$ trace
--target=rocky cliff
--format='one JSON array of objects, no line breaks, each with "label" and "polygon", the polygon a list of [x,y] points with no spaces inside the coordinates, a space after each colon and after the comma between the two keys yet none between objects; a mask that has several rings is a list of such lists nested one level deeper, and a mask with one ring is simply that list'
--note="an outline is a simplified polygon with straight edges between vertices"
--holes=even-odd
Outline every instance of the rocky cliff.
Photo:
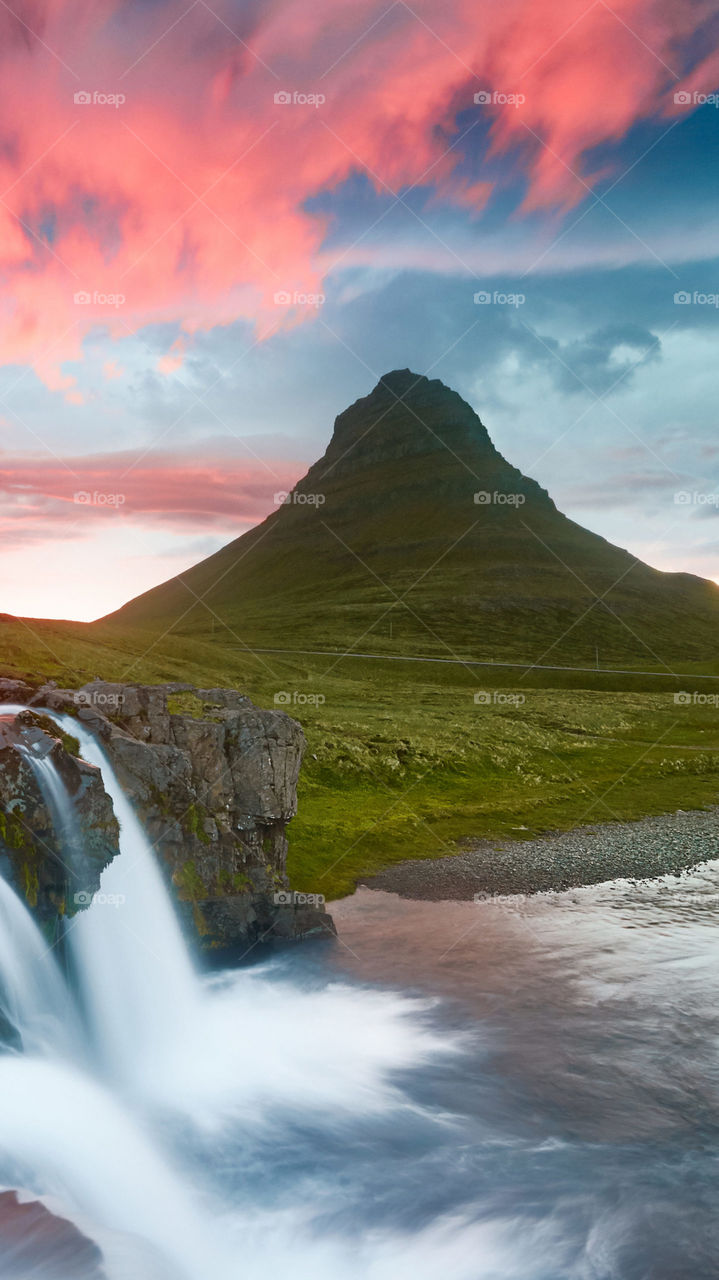
[{"label": "rocky cliff", "polygon": [[[61,915],[74,913],[84,892],[89,899],[99,889],[101,872],[118,851],[118,826],[110,799],[105,791],[99,770],[78,757],[78,743],[67,735],[58,735],[58,729],[47,719],[29,710],[14,715],[0,716],[0,873],[14,886],[50,933]],[[36,771],[38,762],[47,758],[53,762],[72,801],[78,825],[65,830],[59,813],[51,811],[44,799]]]},{"label": "rocky cliff", "polygon": [[[10,863],[11,877],[32,908],[47,922],[57,913],[75,907],[75,885],[94,893],[101,869],[117,852],[117,826],[98,771],[77,757],[77,744],[32,709],[42,707],[70,714],[99,737],[121,783],[142,820],[189,928],[207,951],[244,949],[264,938],[294,938],[333,931],[332,921],[319,904],[290,894],[286,875],[287,824],[296,811],[296,785],[305,742],[300,726],[283,712],[259,709],[240,693],[223,689],[198,690],[187,684],[148,686],[94,682],[75,692],[47,686],[34,691],[16,681],[1,681],[2,702],[28,703],[28,710],[4,721],[0,741],[0,814],[4,814],[5,831],[0,830],[0,854]],[[27,751],[51,754],[82,818],[82,839],[73,864],[43,800]]]}]

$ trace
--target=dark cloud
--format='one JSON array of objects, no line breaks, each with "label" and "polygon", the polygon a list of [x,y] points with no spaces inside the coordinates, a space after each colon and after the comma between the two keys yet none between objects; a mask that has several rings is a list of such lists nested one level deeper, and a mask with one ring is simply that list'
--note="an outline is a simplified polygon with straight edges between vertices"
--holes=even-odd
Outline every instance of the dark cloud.
[{"label": "dark cloud", "polygon": [[557,374],[559,385],[569,392],[590,391],[597,395],[605,394],[616,384],[626,381],[639,366],[661,358],[661,339],[657,334],[636,324],[619,323],[606,326],[576,340],[556,347],[561,372]]}]

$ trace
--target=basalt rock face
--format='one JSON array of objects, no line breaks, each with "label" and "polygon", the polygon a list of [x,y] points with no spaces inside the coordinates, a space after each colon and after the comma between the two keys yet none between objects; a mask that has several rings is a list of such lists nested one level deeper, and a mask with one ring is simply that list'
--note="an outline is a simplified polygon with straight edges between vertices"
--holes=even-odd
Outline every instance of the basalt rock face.
[{"label": "basalt rock face", "polygon": [[95,681],[76,693],[47,686],[33,695],[33,703],[73,715],[99,737],[124,790],[139,815],[190,930],[205,950],[228,952],[247,949],[262,940],[296,938],[334,932],[331,918],[314,904],[296,903],[286,887],[287,824],[296,812],[296,787],[305,742],[300,726],[281,711],[257,709],[247,697],[227,689],[197,690],[186,684],[155,686],[117,684]]},{"label": "basalt rock face", "polygon": [[307,480],[323,478],[322,488],[327,480],[357,473],[368,466],[424,455],[441,455],[448,451],[482,459],[487,464],[508,467],[495,448],[485,427],[470,405],[438,379],[429,379],[405,369],[385,374],[370,394],[358,400],[336,417],[332,438],[324,456],[310,470]]},{"label": "basalt rock face", "polygon": [[[101,872],[118,851],[119,830],[110,798],[105,791],[99,770],[76,756],[77,746],[67,735],[60,735],[53,723],[29,710],[14,715],[0,716],[0,872],[14,887],[50,933],[60,915],[71,915],[99,889]],[[32,761],[52,760],[67,791],[75,819],[69,827],[46,804]]]}]

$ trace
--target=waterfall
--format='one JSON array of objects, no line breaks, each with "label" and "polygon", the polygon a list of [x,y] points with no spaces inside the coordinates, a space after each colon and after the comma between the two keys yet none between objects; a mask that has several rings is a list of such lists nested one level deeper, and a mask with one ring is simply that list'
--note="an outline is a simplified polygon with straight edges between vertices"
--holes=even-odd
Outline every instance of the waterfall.
[{"label": "waterfall", "polygon": [[50,949],[26,908],[6,882],[0,876],[0,1010],[6,1022],[14,1031],[25,1052],[65,1052],[78,1051],[79,1029],[68,990]]},{"label": "waterfall", "polygon": [[[0,1058],[0,1190],[17,1188],[93,1242],[103,1258],[92,1280],[265,1280],[269,1276],[338,1280],[436,1280],[582,1280],[682,1276],[710,1280],[717,1275],[715,1113],[717,1084],[719,863],[640,886],[620,882],[534,898],[518,912],[485,902],[414,902],[367,890],[337,911],[342,935],[337,949],[302,948],[245,969],[202,976],[193,971],[153,852],[99,747],[74,720],[60,722],[81,738],[83,754],[101,768],[121,824],[121,852],[105,873],[94,903],[68,920],[74,986],[66,983],[24,904],[0,878],[0,1023],[16,1032]],[[80,1280],[77,1268],[60,1254],[57,1220],[32,1229],[0,1208],[1,1280]],[[34,766],[62,839],[72,842],[76,815],[50,759],[36,758]],[[444,1008],[384,986],[388,972],[393,987],[450,995]]]},{"label": "waterfall", "polygon": [[[99,743],[74,718],[44,711],[80,741],[83,758],[100,768],[120,826],[120,853],[105,870],[93,902],[68,920],[65,937],[72,955],[77,1004],[26,908],[0,878],[0,1009],[17,1032],[23,1052],[0,1055],[0,1185],[25,1187],[31,1196],[49,1197],[101,1247],[107,1280],[260,1280],[269,1273],[311,1274],[318,1280],[392,1280],[407,1252],[406,1238],[378,1239],[361,1259],[351,1244],[326,1238],[313,1177],[300,1176],[294,1199],[280,1177],[270,1201],[263,1200],[265,1179],[256,1175],[256,1152],[265,1145],[276,1152],[280,1168],[296,1161],[297,1136],[325,1124],[331,1150],[346,1126],[382,1123],[403,1101],[391,1074],[429,1060],[441,1050],[437,1037],[416,1015],[426,1006],[391,993],[367,992],[338,983],[302,986],[259,969],[200,979],[192,964],[154,852]],[[79,838],[75,813],[51,758],[28,753],[63,844]],[[476,1272],[455,1267],[455,1280],[475,1280]],[[37,1280],[72,1280],[61,1268]],[[426,1277],[442,1269],[439,1258],[433,1258]],[[427,1241],[418,1252],[429,1259],[433,1242]]]},{"label": "waterfall", "polygon": [[[73,717],[42,709],[58,726],[78,739],[83,758],[100,769],[120,827],[120,854],[103,870],[99,893],[67,923],[66,938],[86,1012],[92,1050],[111,1074],[127,1083],[147,1085],[163,1070],[186,1036],[197,1011],[198,988],[196,976],[154,852],[98,740]],[[81,840],[71,800],[51,758],[21,747],[37,778],[54,822],[60,845],[68,847]],[[18,706],[2,707],[5,714],[25,709]],[[83,899],[90,896],[88,890],[80,889]]]},{"label": "waterfall", "polygon": [[75,824],[71,800],[52,760],[48,754],[40,755],[31,748],[19,744],[18,749],[28,761],[36,777],[46,804],[51,814],[61,849],[69,847],[76,839]]},{"label": "waterfall", "polygon": [[[115,1230],[150,1242],[149,1258],[155,1260],[158,1251],[174,1265],[166,1280],[202,1276],[203,1261],[209,1280],[230,1280],[229,1273],[215,1270],[212,1263],[221,1265],[212,1242],[210,1226],[199,1214],[186,1181],[160,1153],[142,1121],[133,1119],[124,1107],[77,1069],[39,1060],[13,1058],[0,1061],[0,1131],[3,1145],[11,1148],[21,1177],[41,1163],[49,1193],[70,1205],[81,1205],[91,1221],[112,1222]],[[144,1280],[144,1271],[128,1273]]]},{"label": "waterfall", "polygon": [[[120,827],[120,854],[103,871],[99,890],[91,905],[74,916],[66,934],[89,1017],[96,1051],[108,1073],[131,1084],[144,1085],[165,1069],[193,1025],[200,993],[197,979],[152,847],[96,738],[72,717],[48,712],[63,729],[78,738],[84,760],[99,767]],[[65,791],[51,761],[44,761],[54,778],[50,785]]]}]

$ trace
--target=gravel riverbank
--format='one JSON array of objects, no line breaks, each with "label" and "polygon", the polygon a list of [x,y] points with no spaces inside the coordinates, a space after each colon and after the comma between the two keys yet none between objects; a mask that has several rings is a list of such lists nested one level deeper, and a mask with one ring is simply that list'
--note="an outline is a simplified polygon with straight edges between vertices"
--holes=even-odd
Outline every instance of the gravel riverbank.
[{"label": "gravel riverbank", "polygon": [[364,885],[412,899],[437,900],[472,899],[478,892],[490,895],[529,894],[551,890],[558,891],[620,878],[639,880],[686,871],[702,862],[719,858],[719,807],[698,811],[685,811],[623,823],[618,822],[592,825],[536,839],[521,841],[480,841],[458,854],[438,859],[408,860],[360,882]]}]

